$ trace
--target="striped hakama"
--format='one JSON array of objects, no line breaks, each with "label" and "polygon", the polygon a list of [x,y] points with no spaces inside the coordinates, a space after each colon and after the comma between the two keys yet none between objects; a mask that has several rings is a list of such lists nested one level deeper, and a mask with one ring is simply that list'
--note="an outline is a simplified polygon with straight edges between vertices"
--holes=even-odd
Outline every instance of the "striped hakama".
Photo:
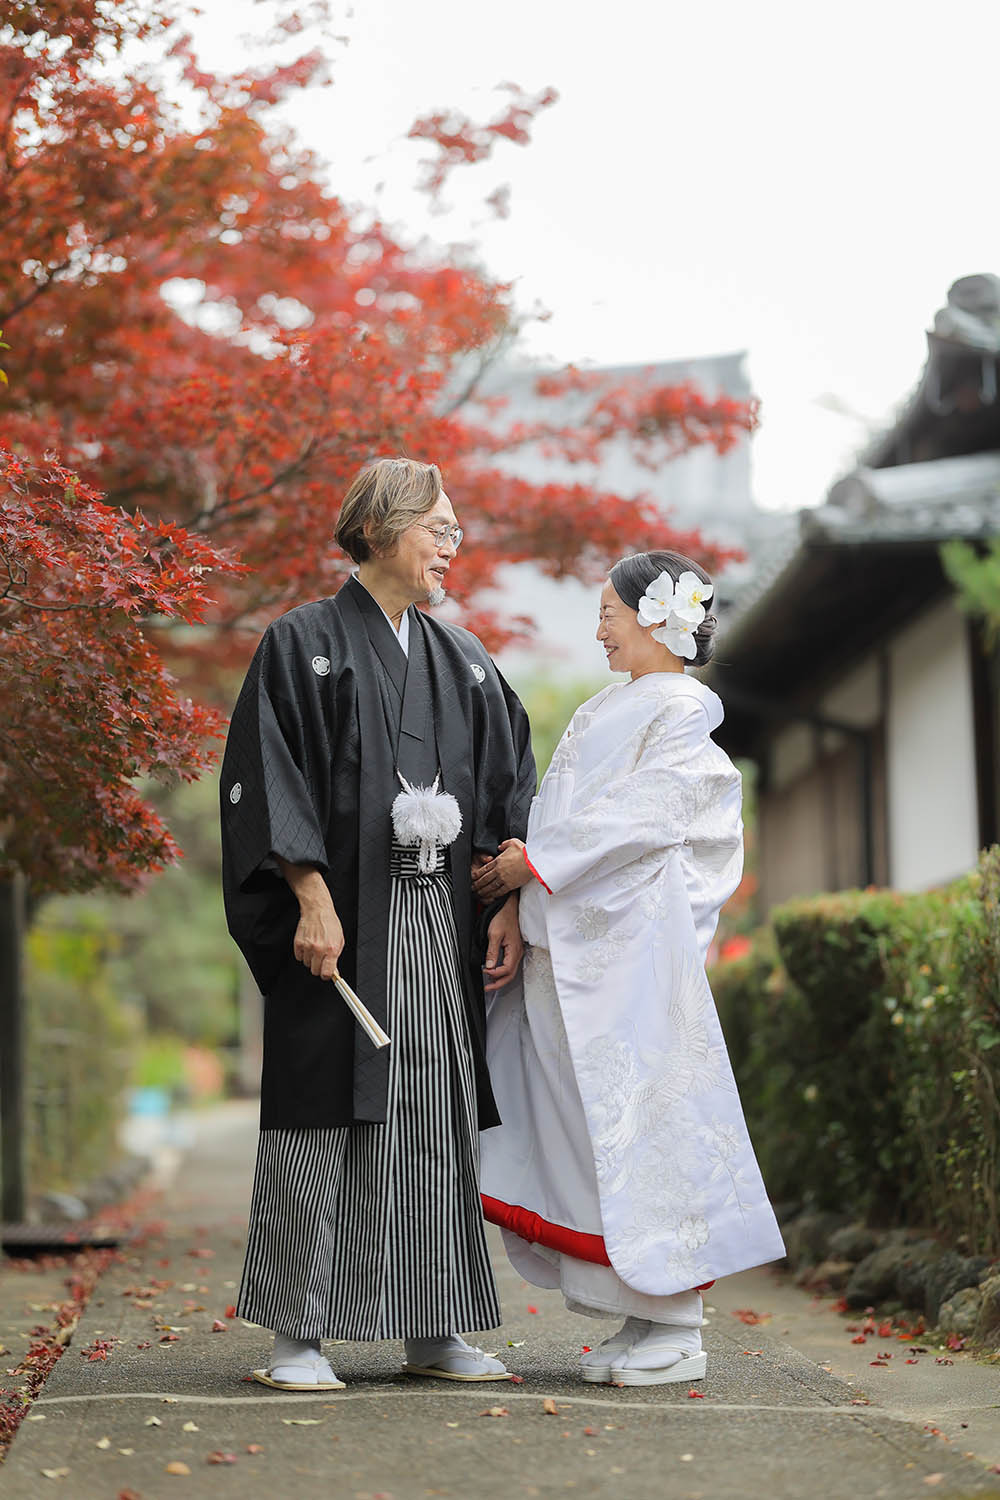
[{"label": "striped hakama", "polygon": [[[426,876],[417,870],[417,850],[392,850],[388,952],[387,1029],[391,1039],[387,1122],[317,1129],[272,1129],[261,1132],[252,1198],[247,1253],[237,1308],[246,1320],[297,1339],[332,1338],[355,1340],[436,1336],[500,1325],[500,1308],[486,1245],[479,1192],[477,1110],[450,880],[443,850],[435,872]],[[331,1004],[343,1003],[331,986]]]}]

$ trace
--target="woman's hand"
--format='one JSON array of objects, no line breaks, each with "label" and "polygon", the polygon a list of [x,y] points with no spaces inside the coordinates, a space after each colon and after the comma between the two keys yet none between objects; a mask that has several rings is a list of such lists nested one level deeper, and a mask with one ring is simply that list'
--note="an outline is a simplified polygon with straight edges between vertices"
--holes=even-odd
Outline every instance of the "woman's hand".
[{"label": "woman's hand", "polygon": [[507,895],[525,885],[534,877],[525,860],[524,854],[525,844],[521,839],[507,839],[501,845],[498,855],[473,872],[472,881],[476,896],[485,904]]}]

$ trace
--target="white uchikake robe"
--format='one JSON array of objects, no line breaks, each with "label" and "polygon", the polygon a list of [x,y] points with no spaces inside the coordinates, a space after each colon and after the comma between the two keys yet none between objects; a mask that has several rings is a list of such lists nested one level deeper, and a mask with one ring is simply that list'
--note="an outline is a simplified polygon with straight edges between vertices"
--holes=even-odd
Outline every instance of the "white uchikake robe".
[{"label": "white uchikake robe", "polygon": [[784,1249],[748,1135],[704,965],[721,909],[743,873],[740,775],[709,735],[723,720],[719,697],[698,680],[675,673],[656,673],[605,688],[576,712],[554,755],[528,820],[527,856],[538,877],[521,890],[521,927],[528,948],[522,979],[496,993],[488,1016],[488,1059],[503,1124],[482,1136],[481,1182],[487,1216],[502,1225],[509,1256],[521,1274],[538,1286],[561,1286],[571,1306],[671,1321],[675,1295],[720,1277],[782,1257]]}]

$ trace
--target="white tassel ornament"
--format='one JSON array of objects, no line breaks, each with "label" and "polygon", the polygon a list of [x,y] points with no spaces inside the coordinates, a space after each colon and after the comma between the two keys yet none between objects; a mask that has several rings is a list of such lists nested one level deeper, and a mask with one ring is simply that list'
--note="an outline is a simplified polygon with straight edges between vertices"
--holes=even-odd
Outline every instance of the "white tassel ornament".
[{"label": "white tassel ornament", "polygon": [[397,842],[405,847],[419,846],[418,868],[423,873],[431,873],[435,868],[438,848],[450,845],[457,837],[462,825],[460,806],[452,794],[439,792],[440,771],[431,787],[413,786],[397,771],[398,776],[404,790],[396,796],[391,810],[394,831]]}]

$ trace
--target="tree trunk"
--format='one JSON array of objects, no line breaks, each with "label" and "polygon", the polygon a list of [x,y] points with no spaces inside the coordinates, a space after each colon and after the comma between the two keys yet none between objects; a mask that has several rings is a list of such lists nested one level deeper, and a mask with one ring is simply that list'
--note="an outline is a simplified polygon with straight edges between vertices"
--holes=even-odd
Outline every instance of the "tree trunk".
[{"label": "tree trunk", "polygon": [[23,877],[16,873],[0,879],[0,1181],[2,1185],[0,1215],[7,1223],[23,1221],[26,1201],[25,1006],[22,972],[23,941],[25,920],[25,894]]}]

